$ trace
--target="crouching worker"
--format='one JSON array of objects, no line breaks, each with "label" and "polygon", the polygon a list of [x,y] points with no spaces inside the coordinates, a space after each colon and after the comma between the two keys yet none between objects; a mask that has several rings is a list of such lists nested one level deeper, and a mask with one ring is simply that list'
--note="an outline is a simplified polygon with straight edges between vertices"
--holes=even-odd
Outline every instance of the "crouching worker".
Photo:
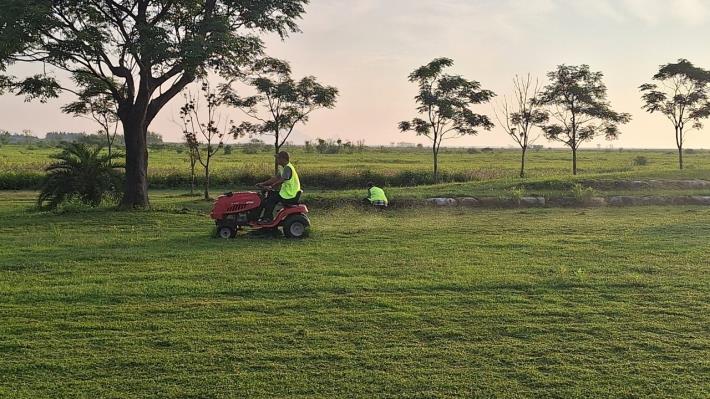
[{"label": "crouching worker", "polygon": [[259,222],[261,224],[268,224],[272,222],[274,208],[280,203],[286,206],[291,205],[297,205],[301,194],[301,187],[299,177],[294,167],[290,162],[290,154],[284,150],[275,155],[279,169],[279,173],[275,176],[268,180],[257,184],[256,186],[271,190],[279,188],[279,192],[271,191],[265,200],[263,206],[263,212]]},{"label": "crouching worker", "polygon": [[379,208],[383,208],[388,206],[388,200],[385,193],[383,189],[376,186],[371,182],[367,184],[368,190],[368,195],[364,200],[363,198],[363,203],[367,205],[371,205]]}]

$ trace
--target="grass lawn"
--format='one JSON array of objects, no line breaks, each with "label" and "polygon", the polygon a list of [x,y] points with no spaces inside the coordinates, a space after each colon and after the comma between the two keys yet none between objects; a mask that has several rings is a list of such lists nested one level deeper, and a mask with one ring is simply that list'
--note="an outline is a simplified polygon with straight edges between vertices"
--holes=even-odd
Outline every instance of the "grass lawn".
[{"label": "grass lawn", "polygon": [[[491,152],[469,153],[461,149],[444,149],[440,157],[440,170],[452,181],[483,183],[485,187],[496,190],[513,187],[527,181],[548,181],[565,183],[570,181],[592,179],[710,179],[710,152],[697,150],[685,154],[686,170],[678,171],[677,153],[671,150],[636,150],[614,151],[584,150],[579,153],[580,175],[576,178],[571,177],[571,152],[563,150],[546,150],[529,153],[527,163],[527,180],[519,179],[519,151],[498,149]],[[328,155],[304,152],[303,148],[289,148],[299,173],[308,189],[362,188],[369,179],[386,186],[416,186],[431,181],[432,156],[427,149],[368,149],[361,153]],[[36,188],[43,173],[43,168],[51,162],[50,155],[60,152],[58,148],[45,148],[17,145],[0,146],[0,188],[13,189]],[[210,168],[214,185],[227,186],[250,184],[273,173],[273,156],[269,153],[245,154],[236,148],[230,155],[216,155]],[[150,149],[149,178],[156,186],[175,189],[188,187],[189,181],[189,163],[186,153],[177,153],[176,148]],[[644,157],[648,163],[642,166],[634,163],[637,157]],[[202,170],[197,168],[198,179],[202,179]]]},{"label": "grass lawn", "polygon": [[277,397],[504,397],[571,397],[706,398],[710,395],[710,209],[698,207],[600,209],[468,210],[399,210],[376,215],[349,208],[311,213],[315,227],[310,238],[302,241],[246,236],[229,241],[211,238],[211,221],[202,214],[169,212],[170,196],[153,200],[167,207],[163,211],[119,213],[104,209],[62,215],[29,211],[32,193],[0,193],[0,397],[17,398],[58,397],[164,397],[168,398]]}]

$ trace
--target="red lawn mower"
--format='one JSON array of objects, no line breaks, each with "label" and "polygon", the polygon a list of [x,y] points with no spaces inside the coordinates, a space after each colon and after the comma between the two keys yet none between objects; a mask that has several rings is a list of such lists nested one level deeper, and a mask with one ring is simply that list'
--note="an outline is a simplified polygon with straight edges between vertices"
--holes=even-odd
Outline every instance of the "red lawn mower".
[{"label": "red lawn mower", "polygon": [[263,201],[270,195],[277,195],[271,190],[262,190],[258,193],[254,192],[227,193],[218,197],[215,202],[210,217],[215,220],[219,237],[226,239],[235,237],[239,230],[249,228],[267,231],[277,230],[281,227],[285,236],[289,238],[302,238],[306,236],[311,223],[307,215],[309,211],[305,205],[298,203],[301,193],[298,194],[295,200],[296,205],[285,205],[276,215],[271,223],[263,224],[258,222],[261,213]]}]

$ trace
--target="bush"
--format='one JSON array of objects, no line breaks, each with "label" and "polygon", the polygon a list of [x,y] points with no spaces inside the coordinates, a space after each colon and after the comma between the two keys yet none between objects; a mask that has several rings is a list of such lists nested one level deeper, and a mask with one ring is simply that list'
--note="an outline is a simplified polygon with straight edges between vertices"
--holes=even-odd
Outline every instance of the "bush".
[{"label": "bush", "polygon": [[243,152],[246,154],[256,154],[262,152],[270,151],[271,147],[267,145],[262,141],[258,139],[252,139],[251,141],[243,145]]},{"label": "bush", "polygon": [[481,151],[476,148],[470,147],[472,148],[468,148],[467,151],[468,154],[479,154]]},{"label": "bush", "polygon": [[512,189],[510,193],[510,200],[517,204],[520,204],[521,200],[525,197],[526,192],[525,188],[521,186],[522,187],[517,187]]},{"label": "bush", "polygon": [[595,195],[595,190],[590,187],[585,187],[581,184],[578,183],[573,186],[571,191],[574,198],[578,203],[588,203]]},{"label": "bush", "polygon": [[643,156],[638,156],[634,158],[633,163],[634,166],[643,166],[647,165],[649,161],[648,161],[647,157]]},{"label": "bush", "polygon": [[342,148],[342,143],[339,139],[337,142],[331,139],[325,140],[318,137],[317,143],[315,147],[316,151],[320,154],[339,154]]},{"label": "bush", "polygon": [[62,152],[51,157],[58,161],[46,167],[47,174],[41,184],[40,194],[37,201],[38,206],[42,208],[54,209],[62,203],[76,199],[82,203],[91,206],[98,206],[106,198],[116,199],[120,196],[123,176],[118,170],[120,166],[112,165],[112,160],[122,158],[121,154],[114,153],[110,157],[98,146],[91,146],[81,143],[65,144]]},{"label": "bush", "polygon": [[233,150],[231,145],[225,145],[223,149],[225,155],[229,155],[231,154]]},{"label": "bush", "polygon": [[697,151],[693,149],[686,149],[685,148],[684,153],[690,155],[696,154]]},{"label": "bush", "polygon": [[481,151],[485,153],[492,153],[495,151],[492,148],[488,147],[484,148]]}]

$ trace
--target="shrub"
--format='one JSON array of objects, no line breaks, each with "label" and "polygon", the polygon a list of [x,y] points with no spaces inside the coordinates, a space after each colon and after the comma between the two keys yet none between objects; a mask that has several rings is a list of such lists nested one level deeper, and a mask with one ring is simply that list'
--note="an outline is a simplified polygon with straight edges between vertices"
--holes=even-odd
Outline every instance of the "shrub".
[{"label": "shrub", "polygon": [[696,154],[696,150],[692,149],[686,149],[685,148],[684,153],[689,155]]},{"label": "shrub", "polygon": [[572,187],[571,191],[574,198],[578,203],[587,203],[593,198],[595,194],[595,190],[590,187],[585,187],[581,184],[577,183]]},{"label": "shrub", "polygon": [[648,161],[647,157],[643,156],[638,156],[634,158],[633,163],[634,166],[643,166],[647,165],[649,161]]},{"label": "shrub", "polygon": [[514,203],[519,204],[526,193],[525,188],[521,186],[522,187],[517,187],[512,189],[510,193],[510,198]]},{"label": "shrub", "polygon": [[225,155],[229,155],[231,154],[233,150],[231,145],[225,145],[223,149]]},{"label": "shrub", "polygon": [[65,145],[62,152],[51,157],[58,161],[46,167],[47,174],[42,182],[40,193],[37,201],[38,205],[43,208],[54,209],[62,203],[76,199],[89,206],[98,206],[106,198],[117,199],[120,195],[120,188],[122,184],[122,175],[118,170],[121,166],[112,165],[112,160],[122,158],[121,154],[114,153],[110,157],[98,146],[91,146],[81,143],[71,143]]},{"label": "shrub", "polygon": [[481,151],[476,148],[472,147],[470,148],[468,148],[467,151],[468,154],[477,154],[481,152]]},{"label": "shrub", "polygon": [[340,139],[337,142],[331,139],[325,140],[318,137],[317,142],[315,147],[316,151],[320,154],[336,154],[340,153],[342,147]]},{"label": "shrub", "polygon": [[495,151],[492,148],[488,147],[484,148],[481,151],[485,153],[492,153]]},{"label": "shrub", "polygon": [[256,154],[260,152],[266,151],[270,151],[271,147],[267,145],[262,141],[258,139],[252,139],[251,141],[243,145],[243,152],[246,154]]}]

